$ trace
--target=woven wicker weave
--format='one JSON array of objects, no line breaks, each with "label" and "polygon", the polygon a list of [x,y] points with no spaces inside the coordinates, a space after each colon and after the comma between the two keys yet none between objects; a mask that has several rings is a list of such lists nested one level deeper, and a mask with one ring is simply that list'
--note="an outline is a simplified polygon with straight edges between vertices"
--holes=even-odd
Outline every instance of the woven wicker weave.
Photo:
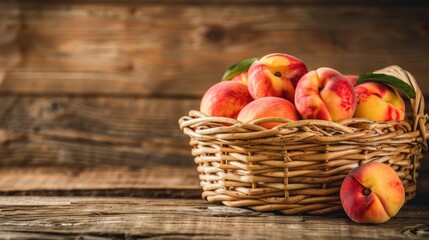
[{"label": "woven wicker weave", "polygon": [[[350,119],[338,123],[319,120],[306,120],[292,121],[280,118],[266,118],[247,123],[243,123],[234,119],[219,117],[209,117],[197,111],[190,111],[189,116],[182,117],[179,121],[180,127],[189,137],[203,191],[202,196],[210,202],[220,202],[227,206],[246,207],[259,211],[280,211],[285,214],[307,213],[312,214],[322,214],[341,209],[339,190],[344,177],[353,169],[368,162],[381,162],[387,164],[397,172],[405,188],[407,201],[414,198],[416,190],[416,180],[418,176],[419,161],[428,147],[426,140],[428,136],[425,127],[428,117],[424,112],[424,99],[414,78],[411,74],[397,66],[391,66],[375,72],[393,75],[411,85],[416,90],[416,98],[411,100],[413,115],[409,121],[394,121],[379,123],[364,119]],[[267,131],[256,124],[269,121],[277,121],[285,123]],[[360,123],[358,129],[355,123]]]}]

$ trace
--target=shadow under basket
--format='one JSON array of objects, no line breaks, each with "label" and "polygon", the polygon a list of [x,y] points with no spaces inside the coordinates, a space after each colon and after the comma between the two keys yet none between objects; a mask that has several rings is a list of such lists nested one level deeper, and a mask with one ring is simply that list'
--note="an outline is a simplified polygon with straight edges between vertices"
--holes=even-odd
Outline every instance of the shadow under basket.
[{"label": "shadow under basket", "polygon": [[[414,199],[416,191],[416,185],[422,152],[428,149],[426,139],[429,135],[426,129],[428,115],[424,113],[424,100],[416,81],[410,73],[397,66],[391,66],[374,72],[392,75],[404,81],[414,88],[416,96],[411,102],[413,114],[408,121],[392,121],[380,123],[364,119],[349,119],[338,123],[320,120],[306,120],[292,121],[281,118],[269,118],[259,119],[249,123],[243,123],[234,119],[221,117],[209,117],[195,110],[190,111],[189,116],[182,117],[179,121],[180,127],[186,135],[190,137],[190,143],[201,183],[203,198],[210,202],[220,202],[227,206],[248,208],[259,211],[279,211],[285,214],[323,214],[342,209],[339,193],[343,179],[352,169],[369,162],[380,162],[388,165],[397,172],[404,186],[407,200]],[[259,123],[272,121],[284,123],[270,130],[258,126]]]}]

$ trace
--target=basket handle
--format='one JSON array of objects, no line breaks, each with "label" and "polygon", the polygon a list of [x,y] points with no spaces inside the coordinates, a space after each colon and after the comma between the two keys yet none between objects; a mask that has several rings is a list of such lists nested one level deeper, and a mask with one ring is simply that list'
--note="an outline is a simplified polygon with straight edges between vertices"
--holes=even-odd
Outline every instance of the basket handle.
[{"label": "basket handle", "polygon": [[416,94],[415,98],[410,99],[413,110],[413,131],[419,130],[420,134],[422,138],[424,147],[427,152],[428,148],[427,139],[429,137],[429,133],[426,129],[426,123],[429,117],[429,116],[424,114],[425,104],[424,97],[417,82],[412,74],[398,66],[393,65],[373,72],[376,73],[384,74],[393,76],[403,81],[409,85],[413,88]]}]

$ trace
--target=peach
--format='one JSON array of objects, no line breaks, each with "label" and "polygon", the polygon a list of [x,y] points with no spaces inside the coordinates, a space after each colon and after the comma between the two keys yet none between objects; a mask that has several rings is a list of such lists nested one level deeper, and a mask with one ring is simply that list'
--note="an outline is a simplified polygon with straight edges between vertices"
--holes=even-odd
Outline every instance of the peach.
[{"label": "peach", "polygon": [[248,72],[244,72],[240,74],[231,79],[231,81],[235,81],[240,82],[246,85],[247,87],[248,79]]},{"label": "peach", "polygon": [[387,221],[392,217],[396,215],[405,202],[405,195],[404,188],[396,172],[389,166],[383,163],[371,162],[354,169],[348,174],[341,185],[340,196],[342,205],[347,215],[354,221],[360,223],[383,223]]},{"label": "peach", "polygon": [[391,87],[382,83],[370,82],[365,82],[355,87],[355,91],[357,96],[357,107],[353,117],[358,118],[364,118],[376,121],[382,122],[392,120],[403,120],[405,116],[405,104],[401,96]]},{"label": "peach", "polygon": [[[258,119],[268,117],[280,117],[296,121],[299,120],[299,116],[294,105],[292,103],[285,99],[277,97],[264,97],[255,100],[244,107],[240,112],[237,119],[242,122],[249,122]],[[259,125],[267,129],[270,129],[278,125],[282,124],[282,122],[266,122]]]},{"label": "peach", "polygon": [[320,119],[330,121],[339,121],[350,118],[352,117],[356,107],[356,96],[352,85],[346,77],[337,71],[331,68],[320,68],[314,71],[310,71],[301,78],[296,88],[295,99],[295,104],[300,116],[304,119]]},{"label": "peach", "polygon": [[359,76],[357,75],[345,75],[345,76],[350,82],[353,86],[355,85],[358,80]]},{"label": "peach", "polygon": [[237,118],[238,115],[242,108],[253,100],[248,91],[247,86],[239,82],[233,81],[226,81],[217,83],[208,89],[205,93],[201,101],[200,106],[200,111],[210,116],[216,116],[233,118]]},{"label": "peach", "polygon": [[295,88],[300,78],[308,71],[304,63],[299,59],[290,55],[279,53],[273,53],[265,56],[260,59],[253,62],[248,71],[248,86],[251,96],[255,99],[270,96],[281,97],[286,99],[293,103],[294,101]]}]

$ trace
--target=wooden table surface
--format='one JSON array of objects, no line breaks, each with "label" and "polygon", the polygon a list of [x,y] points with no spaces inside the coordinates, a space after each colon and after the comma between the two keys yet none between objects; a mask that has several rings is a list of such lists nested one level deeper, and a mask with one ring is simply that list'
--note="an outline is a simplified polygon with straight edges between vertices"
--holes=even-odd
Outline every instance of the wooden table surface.
[{"label": "wooden table surface", "polygon": [[425,96],[429,96],[428,68],[429,64],[429,6],[425,0],[366,0],[362,1],[352,0],[211,0],[202,2],[193,0],[107,0],[23,1],[0,1],[0,239],[283,239],[429,239],[429,153],[424,154],[419,172],[416,199],[407,203],[393,219],[382,225],[355,224],[342,212],[319,216],[300,215],[288,216],[277,213],[265,213],[213,204],[202,200],[197,171],[192,159],[187,137],[179,130],[178,119],[193,109],[198,109],[200,99],[205,90],[219,80],[226,68],[243,59],[262,56],[272,52],[284,52],[301,58],[310,70],[327,65],[345,74],[360,74],[396,64],[414,74]]},{"label": "wooden table surface", "polygon": [[[405,205],[396,216],[386,223],[378,225],[355,224],[342,211],[321,216],[300,215],[288,216],[277,213],[266,213],[240,208],[233,208],[207,202],[201,199],[196,169],[192,167],[180,167],[157,165],[149,165],[137,170],[119,167],[78,170],[40,167],[32,169],[12,168],[2,168],[0,175],[0,186],[2,190],[0,200],[0,238],[13,239],[172,239],[347,239],[402,239],[429,238],[429,197],[426,192],[418,191],[417,198]],[[423,174],[423,180],[428,181],[428,171]]]}]

